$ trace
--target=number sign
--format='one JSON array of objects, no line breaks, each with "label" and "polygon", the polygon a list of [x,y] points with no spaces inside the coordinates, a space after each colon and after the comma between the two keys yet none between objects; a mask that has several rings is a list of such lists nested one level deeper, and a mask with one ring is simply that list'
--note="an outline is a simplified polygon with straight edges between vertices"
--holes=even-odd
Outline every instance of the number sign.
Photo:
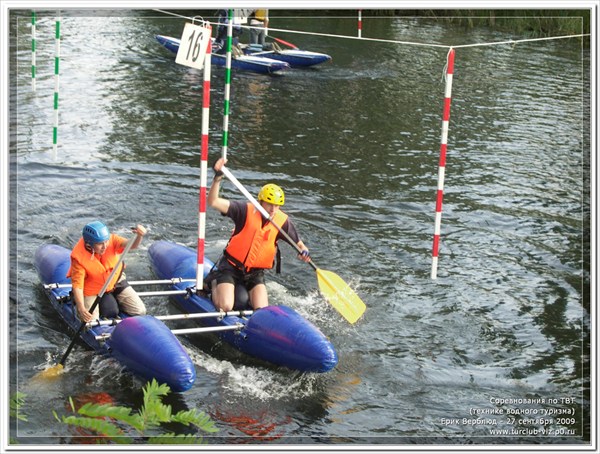
[{"label": "number sign", "polygon": [[187,66],[199,69],[203,68],[206,53],[210,42],[212,30],[210,26],[206,27],[190,23],[186,23],[184,29],[181,39],[180,46],[176,58],[176,63]]}]

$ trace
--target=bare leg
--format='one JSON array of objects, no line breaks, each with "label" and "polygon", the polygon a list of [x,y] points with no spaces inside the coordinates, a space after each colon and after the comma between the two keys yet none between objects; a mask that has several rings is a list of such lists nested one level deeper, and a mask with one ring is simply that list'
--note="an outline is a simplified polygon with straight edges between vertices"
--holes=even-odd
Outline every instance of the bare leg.
[{"label": "bare leg", "polygon": [[215,286],[213,282],[212,300],[214,305],[217,310],[222,310],[226,312],[231,311],[234,305],[235,287],[233,284],[227,283],[222,283]]},{"label": "bare leg", "polygon": [[258,284],[252,288],[249,293],[250,299],[250,304],[255,310],[269,306],[268,305],[268,296],[266,286],[263,284]]}]

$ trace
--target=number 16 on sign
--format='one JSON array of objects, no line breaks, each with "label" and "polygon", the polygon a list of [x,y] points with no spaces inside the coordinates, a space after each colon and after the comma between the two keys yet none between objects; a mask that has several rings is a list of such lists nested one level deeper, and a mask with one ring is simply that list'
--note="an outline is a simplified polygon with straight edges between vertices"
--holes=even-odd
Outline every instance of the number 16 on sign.
[{"label": "number 16 on sign", "polygon": [[209,51],[212,29],[210,26],[201,26],[190,23],[186,23],[183,32],[179,49],[176,58],[176,63],[187,66],[199,69],[203,69],[206,52]]}]

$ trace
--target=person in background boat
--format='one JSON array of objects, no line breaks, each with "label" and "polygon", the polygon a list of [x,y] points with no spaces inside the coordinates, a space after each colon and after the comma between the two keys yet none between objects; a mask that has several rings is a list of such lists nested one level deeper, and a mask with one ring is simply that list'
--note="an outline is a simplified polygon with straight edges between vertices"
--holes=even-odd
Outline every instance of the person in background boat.
[{"label": "person in background boat", "polygon": [[[109,284],[100,302],[95,309],[93,315],[89,311],[129,241],[122,236],[111,234],[105,224],[99,221],[93,221],[84,226],[81,237],[71,252],[71,266],[66,276],[72,279],[72,296],[80,319],[84,322],[89,322],[100,317],[111,318],[117,317],[120,310],[130,315],[145,315],[146,311],[145,305],[134,289],[127,283],[124,271],[125,267],[124,263],[120,263],[120,269]],[[130,248],[135,249],[139,246],[146,231],[145,227],[139,224],[131,230],[137,235]]]},{"label": "person in background boat", "polygon": [[[228,26],[229,21],[228,16],[228,11],[224,9],[221,9],[216,12],[218,23],[215,40],[216,50],[213,51],[218,54],[225,54],[227,49],[226,42],[227,42]],[[234,22],[232,30],[232,52],[236,49],[239,44],[239,37],[243,32],[240,25]]]},{"label": "person in background boat", "polygon": [[257,9],[252,12],[248,18],[248,24],[253,27],[261,27],[259,28],[250,28],[250,44],[259,44],[263,47],[265,45],[266,31],[268,27],[268,9]]},{"label": "person in background boat", "polygon": [[[276,228],[249,202],[228,200],[219,196],[220,184],[223,177],[222,168],[226,162],[222,157],[213,165],[215,176],[207,197],[207,204],[234,221],[235,226],[231,237],[222,255],[215,265],[214,278],[208,282],[212,282],[212,300],[217,310],[229,311],[234,308],[236,287],[236,283],[243,284],[248,291],[250,306],[255,310],[268,306],[268,296],[263,272],[273,267],[277,253],[277,240],[284,239]],[[285,200],[283,190],[275,184],[265,184],[258,194],[258,201],[276,224],[294,240],[302,252],[298,257],[305,262],[310,262],[309,251],[299,236],[293,223],[281,209]]]}]

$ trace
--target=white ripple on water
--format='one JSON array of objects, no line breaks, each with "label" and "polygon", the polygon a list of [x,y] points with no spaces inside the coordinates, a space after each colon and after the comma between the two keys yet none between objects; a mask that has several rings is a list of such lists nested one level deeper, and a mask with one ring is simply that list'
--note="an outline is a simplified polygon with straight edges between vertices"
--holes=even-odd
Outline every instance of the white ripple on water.
[{"label": "white ripple on water", "polygon": [[308,374],[292,373],[285,368],[280,372],[271,368],[263,368],[234,363],[211,356],[200,353],[196,350],[188,351],[192,360],[200,369],[200,373],[208,373],[215,376],[214,380],[229,398],[233,399],[237,396],[245,396],[263,401],[275,401],[288,398],[297,399],[313,395],[318,381],[318,374]]}]

